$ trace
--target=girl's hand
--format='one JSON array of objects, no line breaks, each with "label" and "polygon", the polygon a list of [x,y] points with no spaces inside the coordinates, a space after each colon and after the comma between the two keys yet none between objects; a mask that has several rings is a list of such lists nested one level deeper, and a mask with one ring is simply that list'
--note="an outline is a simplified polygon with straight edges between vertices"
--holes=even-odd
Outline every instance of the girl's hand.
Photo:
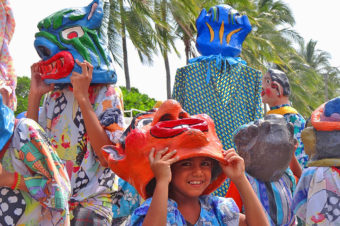
[{"label": "girl's hand", "polygon": [[149,155],[149,160],[151,168],[155,176],[156,180],[156,182],[163,181],[170,183],[172,175],[171,174],[171,164],[172,164],[177,161],[179,157],[177,156],[173,157],[176,153],[176,149],[168,153],[168,148],[166,148],[162,150],[157,151],[156,155],[154,155],[156,149],[152,148]]},{"label": "girl's hand", "polygon": [[223,155],[227,163],[228,164],[224,164],[220,163],[220,165],[222,169],[226,176],[232,180],[235,184],[235,180],[236,181],[244,176],[245,166],[243,158],[238,155],[233,148],[226,151],[223,151]]},{"label": "girl's hand", "polygon": [[88,91],[92,78],[93,66],[89,63],[85,59],[83,63],[76,59],[76,63],[81,67],[82,71],[82,73],[73,72],[71,78],[70,76],[71,83],[73,87],[73,91],[74,95],[78,102],[80,102],[82,98],[88,98]]},{"label": "girl's hand", "polygon": [[39,70],[39,65],[38,63],[34,63],[31,67],[31,78],[30,89],[30,93],[41,97],[42,96],[50,91],[52,91],[54,88],[54,84],[50,84],[50,85],[47,84],[42,80],[40,71]]}]

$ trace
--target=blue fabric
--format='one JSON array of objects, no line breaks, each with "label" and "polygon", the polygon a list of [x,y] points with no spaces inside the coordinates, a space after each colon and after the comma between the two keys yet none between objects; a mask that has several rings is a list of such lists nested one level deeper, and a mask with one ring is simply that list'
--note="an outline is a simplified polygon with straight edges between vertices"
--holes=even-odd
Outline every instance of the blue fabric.
[{"label": "blue fabric", "polygon": [[[232,59],[217,55],[216,56],[202,57],[192,59],[190,64],[181,68],[177,69],[173,93],[173,99],[177,100],[182,106],[185,111],[192,115],[204,113],[209,115],[214,121],[217,134],[222,143],[225,150],[235,147],[233,140],[233,132],[240,126],[248,123],[254,120],[262,118],[262,102],[260,93],[262,89],[262,76],[261,72],[245,65],[240,58],[233,58],[239,62],[231,65],[227,59]],[[226,195],[229,185],[229,179],[220,187],[213,194],[223,197]]]},{"label": "blue fabric", "polygon": [[1,112],[0,119],[0,152],[5,150],[2,150],[12,135],[13,133],[14,128],[14,124],[15,120],[13,111],[3,103],[2,99],[2,95],[0,95],[0,114]]},{"label": "blue fabric", "polygon": [[262,182],[247,174],[247,177],[256,194],[265,210],[266,215],[269,221],[272,226],[277,225],[290,225],[295,222],[295,217],[291,205],[292,201],[293,193],[295,189],[296,183],[294,176],[290,169],[288,168],[282,177],[278,181],[268,182]]},{"label": "blue fabric", "polygon": [[[201,205],[201,209],[200,216],[198,220],[195,225],[235,225],[235,226],[239,224],[239,210],[236,204],[233,199],[229,198],[225,198],[209,195],[205,196],[201,196],[199,199]],[[170,199],[168,200],[167,215],[167,225],[176,225],[178,226],[187,225],[184,218],[178,209],[176,202]],[[129,219],[126,225],[142,225],[143,222],[151,203],[152,199],[148,199],[137,209],[135,211]]]},{"label": "blue fabric", "polygon": [[[246,61],[239,57],[233,57],[223,56],[220,54],[218,55],[202,56],[190,59],[189,62],[189,64],[205,61],[209,62],[210,61],[214,61],[217,68],[221,68],[222,64],[223,61],[224,65],[224,71],[228,71],[227,70],[228,63],[230,65],[234,65],[238,63],[240,63],[244,65],[247,65]],[[212,72],[211,71],[209,63],[208,66],[206,80],[207,85],[210,81],[211,76]]]},{"label": "blue fabric", "polygon": [[134,187],[127,182],[120,178],[118,180],[118,191],[114,193],[113,197],[115,204],[112,209],[113,214],[113,218],[118,218],[128,216],[140,205],[141,199],[138,193]]}]

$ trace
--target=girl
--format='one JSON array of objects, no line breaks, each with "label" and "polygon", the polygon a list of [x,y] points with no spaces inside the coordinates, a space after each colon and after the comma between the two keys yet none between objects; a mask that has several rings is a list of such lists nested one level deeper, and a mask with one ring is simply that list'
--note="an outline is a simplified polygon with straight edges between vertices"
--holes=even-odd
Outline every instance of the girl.
[{"label": "girl", "polygon": [[[188,158],[177,161],[182,158],[176,154],[176,150],[169,152],[167,148],[156,152],[153,148],[149,155],[150,166],[155,176],[156,183],[152,198],[146,200],[133,214],[129,220],[127,225],[164,225],[168,224],[187,225],[206,225],[207,223],[213,225],[269,225],[264,212],[244,173],[245,168],[243,159],[232,149],[223,152],[223,161],[219,160],[219,164],[216,160],[216,154],[202,153],[197,153],[197,157]],[[221,168],[225,175],[231,179],[237,187],[244,203],[245,214],[240,214],[234,200],[210,195],[202,195],[217,175],[221,172]]]}]

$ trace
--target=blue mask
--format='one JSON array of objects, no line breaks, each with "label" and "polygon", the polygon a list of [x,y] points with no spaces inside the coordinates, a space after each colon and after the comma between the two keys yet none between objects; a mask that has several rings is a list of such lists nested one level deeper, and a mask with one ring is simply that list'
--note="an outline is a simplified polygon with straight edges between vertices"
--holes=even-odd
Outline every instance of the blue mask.
[{"label": "blue mask", "polygon": [[248,34],[251,30],[251,25],[246,15],[241,16],[236,10],[227,5],[218,5],[209,9],[208,14],[205,9],[202,10],[199,16],[196,21],[197,33],[197,37],[196,46],[198,50],[203,56],[216,55],[220,55],[228,57],[236,57],[240,55],[242,50],[242,44]]},{"label": "blue mask", "polygon": [[35,34],[35,40],[34,45],[39,55],[43,59],[39,63],[39,69],[42,75],[42,79],[47,83],[70,83],[70,77],[73,71],[81,73],[81,68],[74,62],[77,58],[81,63],[85,60],[91,63],[94,68],[93,70],[92,83],[115,83],[117,79],[112,60],[108,52],[105,44],[105,40],[101,37],[100,28],[103,17],[103,4],[102,0],[94,0],[87,7],[79,8],[70,8],[59,11],[39,22],[38,26],[39,32]]}]

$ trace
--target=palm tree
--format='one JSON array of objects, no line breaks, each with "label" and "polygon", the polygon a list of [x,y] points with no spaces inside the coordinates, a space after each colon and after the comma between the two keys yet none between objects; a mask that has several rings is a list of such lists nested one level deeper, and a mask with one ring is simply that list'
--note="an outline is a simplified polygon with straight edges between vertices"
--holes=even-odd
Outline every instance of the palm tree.
[{"label": "palm tree", "polygon": [[166,82],[167,98],[170,99],[171,97],[171,78],[170,73],[169,58],[168,54],[172,48],[176,53],[179,57],[179,53],[175,46],[175,36],[173,32],[172,21],[171,15],[169,9],[169,5],[170,3],[166,0],[154,0],[154,13],[156,21],[155,26],[156,33],[159,38],[157,41],[158,46],[163,58],[166,72]]},{"label": "palm tree", "polygon": [[[121,67],[123,62],[127,91],[131,89],[130,80],[128,60],[127,42],[127,38],[130,39],[137,51],[142,63],[151,63],[153,50],[155,49],[154,38],[154,32],[149,19],[151,14],[149,7],[149,1],[145,0],[125,0],[110,0],[109,30],[108,34],[109,38],[109,47],[114,59]],[[121,59],[121,55],[123,55],[123,59]]]}]

